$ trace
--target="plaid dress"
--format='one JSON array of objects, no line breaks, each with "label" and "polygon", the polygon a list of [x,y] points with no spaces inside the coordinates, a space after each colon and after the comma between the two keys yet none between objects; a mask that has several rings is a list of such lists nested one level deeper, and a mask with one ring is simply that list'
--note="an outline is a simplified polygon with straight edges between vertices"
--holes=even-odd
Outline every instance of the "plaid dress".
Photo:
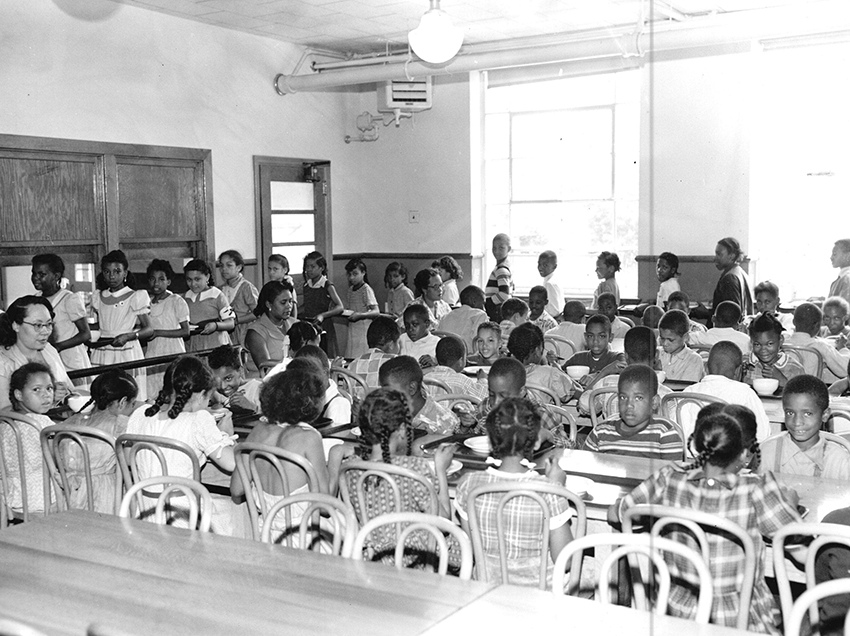
[{"label": "plaid dress", "polygon": [[[747,472],[726,474],[713,478],[706,478],[701,468],[686,470],[680,462],[665,466],[648,478],[621,501],[620,514],[632,506],[640,504],[655,504],[694,509],[726,518],[742,527],[753,538],[756,554],[756,572],[748,626],[749,631],[778,634],[773,618],[774,601],[764,578],[764,564],[765,550],[762,536],[771,536],[782,526],[800,519],[799,515],[784,498],[772,473],[758,475]],[[714,598],[711,616],[712,623],[734,627],[736,623],[743,573],[743,553],[737,544],[716,534],[708,534],[710,558],[708,564],[714,584]],[[670,591],[669,610],[670,615],[691,618],[695,614],[698,579],[695,572],[678,557],[673,557],[670,565],[671,577],[680,581]],[[699,550],[689,534],[673,531],[669,537]]]}]

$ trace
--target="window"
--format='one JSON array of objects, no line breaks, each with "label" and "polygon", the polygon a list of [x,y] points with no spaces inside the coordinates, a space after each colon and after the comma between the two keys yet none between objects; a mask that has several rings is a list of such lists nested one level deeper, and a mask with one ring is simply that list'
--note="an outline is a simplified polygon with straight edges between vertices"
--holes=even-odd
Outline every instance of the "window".
[{"label": "window", "polygon": [[623,72],[486,88],[484,99],[484,174],[485,246],[498,232],[506,232],[512,237],[512,269],[518,292],[526,292],[541,279],[535,267],[539,253],[550,248],[559,258],[559,282],[567,297],[590,297],[596,287],[595,264],[599,251],[617,251],[624,267],[617,276],[622,297],[637,297],[637,285],[638,171],[640,108],[638,71]]}]

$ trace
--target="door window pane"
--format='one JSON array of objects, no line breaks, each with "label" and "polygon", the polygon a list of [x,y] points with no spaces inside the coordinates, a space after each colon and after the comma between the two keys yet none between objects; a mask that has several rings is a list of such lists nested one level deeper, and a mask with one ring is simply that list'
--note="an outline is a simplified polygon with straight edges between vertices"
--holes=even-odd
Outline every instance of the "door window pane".
[{"label": "door window pane", "polygon": [[303,269],[303,260],[306,255],[316,249],[313,243],[308,245],[272,245],[272,253],[280,254],[286,257],[289,262],[290,268],[290,275],[296,277],[302,273]]},{"label": "door window pane", "polygon": [[314,206],[313,183],[290,182],[278,181],[270,181],[271,195],[271,209],[274,211],[285,211],[290,210],[303,211],[314,210]]},{"label": "door window pane", "polygon": [[271,221],[272,243],[277,244],[292,243],[313,242],[315,239],[314,227],[315,217],[313,214],[272,214]]}]

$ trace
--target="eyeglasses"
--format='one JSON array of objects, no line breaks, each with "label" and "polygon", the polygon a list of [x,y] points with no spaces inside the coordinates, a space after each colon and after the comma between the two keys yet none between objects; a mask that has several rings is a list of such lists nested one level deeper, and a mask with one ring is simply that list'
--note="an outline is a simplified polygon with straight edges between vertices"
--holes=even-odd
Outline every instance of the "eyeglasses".
[{"label": "eyeglasses", "polygon": [[428,289],[440,289],[442,286],[442,284],[435,284],[431,285],[428,285]]},{"label": "eyeglasses", "polygon": [[39,322],[37,323],[22,321],[22,323],[27,324],[34,328],[37,331],[52,331],[54,327],[54,323],[52,322],[43,323]]}]

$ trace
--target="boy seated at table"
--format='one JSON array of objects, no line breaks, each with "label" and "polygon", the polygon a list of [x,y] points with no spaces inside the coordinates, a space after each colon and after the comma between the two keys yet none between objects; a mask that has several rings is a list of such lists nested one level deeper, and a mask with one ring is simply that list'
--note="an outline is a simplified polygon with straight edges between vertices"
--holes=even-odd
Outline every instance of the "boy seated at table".
[{"label": "boy seated at table", "polygon": [[570,358],[563,366],[565,371],[568,366],[580,365],[589,367],[589,374],[578,382],[584,387],[591,385],[598,379],[607,375],[618,373],[626,364],[625,355],[621,352],[617,353],[610,351],[609,347],[611,339],[610,321],[605,315],[597,314],[588,318],[585,328],[585,342],[588,350],[577,353]]},{"label": "boy seated at table", "polygon": [[381,388],[390,388],[401,392],[408,397],[412,418],[412,427],[434,434],[450,435],[456,432],[460,423],[457,416],[444,406],[436,401],[431,397],[426,397],[422,388],[423,374],[422,369],[414,358],[404,355],[400,355],[382,364],[379,373],[379,380]]},{"label": "boy seated at table", "polygon": [[690,300],[688,295],[682,291],[678,291],[670,294],[667,304],[667,310],[676,309],[683,311],[688,316],[689,328],[689,333],[700,332],[705,332],[708,328],[703,324],[690,319]]},{"label": "boy seated at table", "polygon": [[510,298],[501,304],[501,313],[502,319],[500,323],[502,350],[502,354],[506,353],[506,348],[509,337],[514,328],[528,321],[529,311],[529,307],[526,302],[518,298]]},{"label": "boy seated at table", "polygon": [[803,366],[791,355],[781,350],[784,329],[779,321],[771,313],[759,314],[750,324],[749,331],[752,345],[752,353],[749,357],[744,373],[743,381],[752,386],[754,379],[765,378],[777,379],[781,388],[793,377],[805,373]]},{"label": "boy seated at table", "polygon": [[668,380],[699,382],[705,374],[703,358],[698,353],[690,349],[687,345],[689,337],[689,319],[683,311],[674,309],[666,312],[659,323],[659,338],[662,350],[659,356],[662,369],[665,373]]},{"label": "boy seated at table", "polygon": [[468,351],[473,351],[478,328],[482,323],[489,320],[484,309],[485,295],[482,289],[473,285],[469,285],[460,291],[460,300],[461,306],[453,309],[439,321],[438,331],[452,333],[460,337],[466,345]]},{"label": "boy seated at table", "polygon": [[544,334],[552,329],[556,328],[558,324],[554,318],[546,310],[548,303],[548,292],[544,286],[539,285],[531,288],[528,298],[529,313],[528,322],[537,325]]},{"label": "boy seated at table", "polygon": [[208,364],[212,370],[216,385],[216,390],[212,401],[220,404],[237,413],[242,412],[260,413],[260,403],[259,394],[263,385],[261,380],[255,379],[246,379],[241,355],[242,351],[240,346],[223,345],[213,349],[208,358]]},{"label": "boy seated at table", "polygon": [[490,321],[486,321],[478,326],[476,341],[476,353],[469,356],[467,361],[469,365],[484,366],[490,366],[501,357],[501,331],[500,327],[497,323]]},{"label": "boy seated at table", "polygon": [[834,296],[826,299],[822,307],[823,319],[823,325],[819,333],[820,337],[834,340],[837,348],[845,346],[847,342],[847,336],[850,331],[850,327],[847,326],[848,317],[850,314],[850,304],[842,297]]},{"label": "boy seated at table", "polygon": [[436,352],[437,366],[429,369],[425,372],[428,377],[440,380],[448,386],[451,393],[459,393],[476,397],[482,399],[486,398],[487,390],[486,382],[482,379],[477,381],[461,373],[466,365],[466,352],[463,342],[459,337],[452,335],[443,336],[437,345]]},{"label": "boy seated at table", "polygon": [[500,358],[494,362],[490,369],[487,379],[489,397],[481,402],[472,414],[460,413],[461,432],[472,432],[479,435],[486,435],[486,422],[488,414],[506,398],[519,397],[528,399],[540,409],[541,421],[541,442],[549,441],[557,446],[571,448],[573,445],[563,428],[547,409],[526,393],[526,373],[524,365],[514,358]]},{"label": "boy seated at table", "polygon": [[[629,329],[624,339],[625,359],[626,367],[640,364],[655,369],[657,365],[657,339],[654,331],[648,327],[640,326]],[[577,407],[580,414],[590,414],[590,391],[597,388],[617,387],[619,380],[619,371],[596,379],[580,396]],[[603,410],[606,396],[598,396],[595,401],[596,414]],[[669,387],[659,384],[657,393],[660,400],[665,395],[673,391]],[[615,400],[611,405],[612,409],[612,414],[618,411],[618,404]],[[654,304],[648,307],[656,307]]]},{"label": "boy seated at table", "polygon": [[584,445],[585,450],[669,461],[681,460],[683,456],[683,444],[679,434],[671,423],[653,418],[653,414],[658,408],[658,379],[654,370],[645,365],[635,365],[626,368],[619,376],[618,387],[618,414],[597,424],[589,434]]},{"label": "boy seated at table", "polygon": [[741,323],[742,314],[740,306],[733,301],[723,301],[715,308],[712,320],[713,326],[705,332],[690,333],[688,340],[689,345],[696,346],[710,347],[721,341],[729,341],[735,343],[745,354],[750,352],[750,337],[745,333],[737,329]]},{"label": "boy seated at table", "polygon": [[[556,366],[550,366],[546,361],[544,346],[543,334],[539,327],[531,323],[526,323],[514,329],[508,341],[508,350],[512,357],[520,361],[526,368],[526,385],[535,385],[549,389],[558,397],[561,404],[568,402],[577,388],[571,379]],[[537,392],[531,389],[530,393],[534,396]]]},{"label": "boy seated at table", "polygon": [[652,329],[657,337],[659,322],[664,313],[663,309],[657,305],[648,305],[642,314],[641,321],[642,326]]},{"label": "boy seated at table", "polygon": [[755,303],[755,315],[748,318],[747,324],[760,313],[771,313],[776,317],[787,331],[793,331],[793,315],[788,313],[780,313],[778,310],[780,304],[779,289],[777,285],[770,281],[764,281],[757,284],[754,289]]},{"label": "boy seated at table", "polygon": [[378,373],[381,365],[388,360],[399,354],[399,341],[401,334],[397,322],[390,317],[381,315],[373,319],[367,330],[367,344],[369,349],[348,364],[347,369],[364,379],[369,388],[380,388]]},{"label": "boy seated at table", "polygon": [[774,438],[760,444],[761,454],[760,471],[846,480],[850,477],[850,452],[842,445],[821,435],[820,431],[830,416],[828,389],[824,382],[812,375],[799,375],[790,379],[784,388],[782,398],[786,430]]},{"label": "boy seated at table", "polygon": [[[812,303],[806,302],[799,305],[794,312],[794,324],[795,332],[785,338],[784,343],[792,345],[810,348],[817,350],[823,358],[824,367],[821,379],[830,384],[842,378],[847,377],[847,365],[850,358],[850,350],[835,341],[817,337],[822,324],[823,314],[820,308]],[[816,356],[803,354],[802,362],[806,373],[815,375]]]},{"label": "boy seated at table", "polygon": [[[585,320],[586,310],[585,306],[581,301],[575,300],[569,300],[564,305],[562,313],[563,321],[554,329],[547,332],[550,335],[558,336],[564,338],[572,343],[577,353],[586,350],[585,331]],[[562,356],[566,356],[566,352],[559,350]]]},{"label": "boy seated at table", "polygon": [[598,313],[606,316],[610,320],[612,338],[624,338],[626,333],[631,326],[617,316],[618,308],[616,297],[612,292],[606,292],[599,295],[598,300]]},{"label": "boy seated at table", "polygon": [[408,305],[403,312],[403,319],[405,331],[399,339],[400,355],[410,356],[417,360],[422,367],[434,366],[436,362],[436,346],[440,339],[439,337],[430,333],[430,320],[428,307],[417,303]]},{"label": "boy seated at table", "polygon": [[339,392],[339,388],[336,382],[330,379],[330,372],[331,366],[327,355],[318,345],[303,345],[295,355],[295,359],[307,359],[313,361],[320,369],[327,382],[327,387],[318,420],[329,418],[337,425],[350,424],[352,420],[352,405],[350,400]]}]

